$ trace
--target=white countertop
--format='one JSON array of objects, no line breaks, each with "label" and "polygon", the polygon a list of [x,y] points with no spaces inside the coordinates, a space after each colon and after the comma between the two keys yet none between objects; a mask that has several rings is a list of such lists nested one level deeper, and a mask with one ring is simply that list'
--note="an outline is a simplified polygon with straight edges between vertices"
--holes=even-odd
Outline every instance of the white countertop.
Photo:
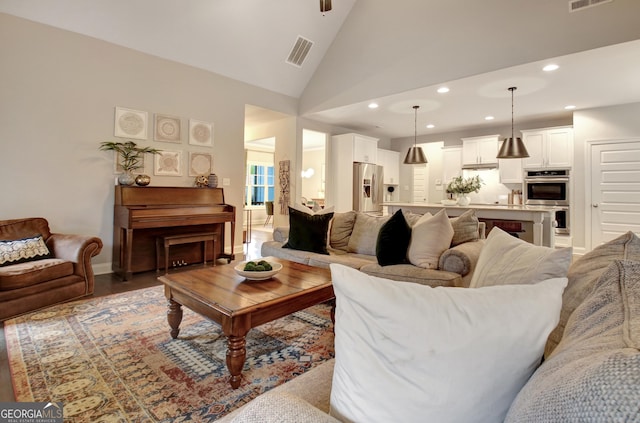
[{"label": "white countertop", "polygon": [[412,203],[408,202],[385,202],[382,206],[405,207],[416,207],[435,208],[433,207],[452,209],[465,209],[488,210],[504,210],[530,212],[542,212],[546,213],[557,210],[561,207],[547,206],[536,206],[518,205],[496,204],[470,204],[466,206],[452,205],[444,205],[440,203],[428,203],[416,202]]}]

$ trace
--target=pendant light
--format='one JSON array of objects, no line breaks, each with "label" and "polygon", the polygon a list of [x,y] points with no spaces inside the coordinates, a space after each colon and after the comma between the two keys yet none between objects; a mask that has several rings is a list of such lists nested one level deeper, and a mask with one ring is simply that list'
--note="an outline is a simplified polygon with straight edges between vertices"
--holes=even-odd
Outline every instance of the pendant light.
[{"label": "pendant light", "polygon": [[530,157],[523,142],[520,137],[514,138],[514,119],[513,104],[514,92],[518,87],[511,87],[507,89],[511,92],[511,105],[512,109],[511,130],[511,137],[505,139],[498,153],[497,158],[500,159],[523,158]]},{"label": "pendant light", "polygon": [[420,106],[416,105],[413,108],[415,112],[414,127],[414,146],[409,148],[404,160],[404,164],[427,164],[427,159],[421,147],[417,147],[417,111]]}]

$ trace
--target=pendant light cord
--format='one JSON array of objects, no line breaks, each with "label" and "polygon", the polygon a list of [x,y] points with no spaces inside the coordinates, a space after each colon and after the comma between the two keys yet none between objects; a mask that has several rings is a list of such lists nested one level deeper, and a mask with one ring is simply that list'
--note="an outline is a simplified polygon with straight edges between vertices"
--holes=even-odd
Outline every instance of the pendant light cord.
[{"label": "pendant light cord", "polygon": [[414,115],[414,147],[417,146],[417,113],[419,106],[415,105],[417,106],[413,106],[415,112]]},{"label": "pendant light cord", "polygon": [[514,91],[518,88],[514,87],[510,87],[509,89],[511,92],[511,97],[512,95],[511,102],[511,109],[512,114],[511,118],[512,134],[512,139],[516,139],[514,137]]}]

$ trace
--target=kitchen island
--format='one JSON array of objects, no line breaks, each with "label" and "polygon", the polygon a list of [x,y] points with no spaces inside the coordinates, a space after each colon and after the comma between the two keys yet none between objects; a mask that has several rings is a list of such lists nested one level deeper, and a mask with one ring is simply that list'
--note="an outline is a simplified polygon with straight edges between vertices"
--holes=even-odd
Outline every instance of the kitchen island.
[{"label": "kitchen island", "polygon": [[456,217],[471,209],[475,210],[476,216],[480,219],[487,219],[506,220],[520,222],[531,222],[533,225],[533,244],[551,247],[555,245],[554,237],[555,217],[555,207],[515,205],[489,204],[470,204],[466,206],[450,205],[445,205],[438,203],[411,203],[389,202],[382,205],[387,208],[389,214],[393,214],[399,209],[416,213],[423,214],[427,212],[434,214],[445,207],[448,217]]}]

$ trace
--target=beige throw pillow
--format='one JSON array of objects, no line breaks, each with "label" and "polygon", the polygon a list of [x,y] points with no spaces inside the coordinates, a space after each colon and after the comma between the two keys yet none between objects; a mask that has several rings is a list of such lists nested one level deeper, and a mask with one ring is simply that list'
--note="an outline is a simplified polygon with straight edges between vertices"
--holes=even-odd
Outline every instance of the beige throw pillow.
[{"label": "beige throw pillow", "polygon": [[493,227],[480,254],[469,288],[477,288],[485,286],[516,284],[531,284],[552,278],[566,277],[572,257],[572,248],[557,249],[541,246],[537,246],[516,238],[497,227]]},{"label": "beige throw pillow", "polygon": [[356,216],[355,210],[342,213],[335,213],[330,226],[330,246],[335,249],[346,251],[348,250],[348,244],[354,227]]},{"label": "beige throw pillow", "polygon": [[373,216],[363,213],[357,213],[356,216],[355,224],[348,243],[348,252],[376,256],[376,246],[378,234],[383,224],[387,222],[391,216],[390,215],[381,217]]},{"label": "beige throw pillow", "polygon": [[575,261],[570,267],[568,275],[569,282],[563,296],[563,305],[558,326],[551,334],[545,352],[545,358],[551,353],[563,337],[564,328],[570,316],[574,311],[591,292],[595,283],[614,260],[631,260],[640,261],[640,238],[631,231],[628,232],[595,248]]},{"label": "beige throw pillow", "polygon": [[467,242],[478,240],[479,236],[478,230],[479,222],[474,209],[471,209],[459,216],[451,219],[451,223],[454,230],[454,234],[451,243],[451,247]]},{"label": "beige throw pillow", "polygon": [[440,255],[450,247],[451,241],[454,231],[447,215],[444,209],[433,216],[426,214],[418,220],[412,229],[411,239],[407,253],[407,257],[410,263],[416,266],[427,269],[437,269]]}]

